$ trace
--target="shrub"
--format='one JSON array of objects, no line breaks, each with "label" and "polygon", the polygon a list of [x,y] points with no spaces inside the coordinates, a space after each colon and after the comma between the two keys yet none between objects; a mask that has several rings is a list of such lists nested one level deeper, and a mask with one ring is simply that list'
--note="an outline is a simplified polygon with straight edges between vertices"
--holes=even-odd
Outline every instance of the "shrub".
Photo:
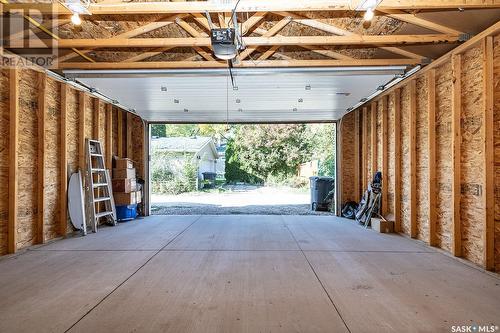
[{"label": "shrub", "polygon": [[192,160],[192,155],[188,154],[180,154],[158,151],[154,151],[152,155],[151,170],[152,192],[154,193],[177,194],[194,191],[196,190],[197,178],[197,166]]}]

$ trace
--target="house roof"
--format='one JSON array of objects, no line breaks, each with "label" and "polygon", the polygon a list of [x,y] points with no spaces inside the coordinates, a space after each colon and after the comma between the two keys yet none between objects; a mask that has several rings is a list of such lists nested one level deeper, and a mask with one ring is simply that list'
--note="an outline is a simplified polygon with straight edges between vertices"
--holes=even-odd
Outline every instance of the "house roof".
[{"label": "house roof", "polygon": [[160,149],[170,151],[180,151],[191,152],[196,153],[208,143],[213,139],[209,137],[201,137],[176,137],[158,138],[152,140],[152,147],[156,149]]},{"label": "house roof", "polygon": [[211,149],[210,150],[216,159],[218,156],[214,142],[211,137],[204,137],[198,136],[196,137],[178,137],[156,138],[152,139],[151,144],[153,149],[156,149],[173,152],[184,152],[196,154],[200,152],[205,146],[209,145]]}]

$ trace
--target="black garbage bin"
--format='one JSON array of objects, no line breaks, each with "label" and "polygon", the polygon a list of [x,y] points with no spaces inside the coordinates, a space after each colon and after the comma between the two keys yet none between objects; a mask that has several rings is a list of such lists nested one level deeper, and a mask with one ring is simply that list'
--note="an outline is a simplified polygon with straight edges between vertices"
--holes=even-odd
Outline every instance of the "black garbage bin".
[{"label": "black garbage bin", "polygon": [[204,182],[203,187],[204,188],[208,189],[212,189],[216,187],[216,173],[214,172],[204,172],[203,175]]},{"label": "black garbage bin", "polygon": [[321,177],[315,176],[310,178],[311,203],[311,208],[313,211],[324,210],[328,210],[328,204],[330,200],[327,197],[330,192],[334,189],[334,178],[330,177]]}]

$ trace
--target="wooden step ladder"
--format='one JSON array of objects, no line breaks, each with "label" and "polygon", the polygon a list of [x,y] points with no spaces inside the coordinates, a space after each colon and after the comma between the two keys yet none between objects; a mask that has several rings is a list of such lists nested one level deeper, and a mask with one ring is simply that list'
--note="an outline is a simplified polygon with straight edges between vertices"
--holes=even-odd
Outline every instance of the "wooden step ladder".
[{"label": "wooden step ladder", "polygon": [[111,180],[109,170],[105,168],[103,152],[100,141],[88,139],[86,139],[87,155],[86,192],[87,206],[86,204],[87,215],[90,220],[90,224],[93,232],[97,232],[100,218],[106,218],[109,224],[113,225],[117,224],[115,205],[111,185]]}]

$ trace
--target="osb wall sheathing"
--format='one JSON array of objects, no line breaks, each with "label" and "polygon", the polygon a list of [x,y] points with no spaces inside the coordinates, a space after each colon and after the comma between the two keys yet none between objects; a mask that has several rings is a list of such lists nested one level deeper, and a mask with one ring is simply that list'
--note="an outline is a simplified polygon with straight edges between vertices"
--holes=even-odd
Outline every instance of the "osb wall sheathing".
[{"label": "osb wall sheathing", "polygon": [[[461,256],[478,265],[484,266],[485,247],[484,238],[486,208],[483,193],[485,186],[485,157],[484,118],[485,108],[483,55],[482,42],[476,42],[461,52],[461,78],[460,163],[460,196]],[[434,66],[436,85],[435,106],[436,190],[436,246],[445,250],[451,252],[453,225],[452,183],[453,179],[452,156],[452,101],[453,81],[450,56]],[[416,76],[416,109],[416,214],[417,238],[429,242],[429,196],[427,192],[429,183],[428,154],[429,148],[428,133],[428,85],[425,72]],[[401,219],[402,233],[410,236],[410,154],[409,147],[410,85],[409,81],[399,86],[401,94]],[[495,248],[495,269],[500,272],[500,36],[494,38],[494,127],[494,148],[495,210],[494,214],[495,230],[494,236]],[[394,99],[393,90],[379,97],[388,96],[389,165],[390,193],[394,192]],[[369,168],[370,160],[364,160],[362,165]],[[390,200],[394,205],[394,196],[389,195]],[[342,147],[344,151],[352,153],[348,148]]]},{"label": "osb wall sheathing", "polygon": [[[395,137],[394,133],[395,127],[395,113],[394,94],[390,94],[387,99],[387,118],[388,124],[387,128],[388,134],[388,142],[387,153],[388,157],[394,156],[395,152]],[[394,186],[395,180],[395,162],[394,158],[388,158],[388,174],[383,178],[387,181],[382,182],[387,188],[387,196],[388,200],[387,205],[387,214],[394,215],[394,200],[395,190]]]},{"label": "osb wall sheathing", "polygon": [[[103,150],[107,153],[105,150],[107,142],[106,141],[106,121],[107,109],[105,104],[100,101],[99,102],[100,109],[99,114],[100,114],[99,119],[99,125],[98,123],[99,129],[99,136],[98,140],[102,143]],[[106,167],[108,168],[112,167],[107,165]]]},{"label": "osb wall sheathing", "polygon": [[132,120],[132,130],[134,134],[132,138],[132,153],[133,159],[135,163],[137,174],[141,177],[139,178],[145,179],[144,166],[144,148],[145,150],[144,143],[144,124],[142,120],[135,116]]},{"label": "osb wall sheathing", "polygon": [[[376,149],[377,153],[376,158],[376,171],[382,171],[383,160],[382,162],[383,155],[383,136],[382,125],[383,109],[383,105],[382,101],[377,102],[376,127],[376,143],[377,147]],[[386,176],[386,175],[383,174],[382,176],[384,180]]]},{"label": "osb wall sheathing", "polygon": [[118,109],[114,107],[112,107],[112,135],[113,139],[112,146],[112,156],[118,156],[118,139],[117,141],[118,135]]},{"label": "osb wall sheathing", "polygon": [[19,194],[18,198],[17,247],[20,248],[35,244],[37,229],[36,221],[37,215],[37,184],[39,180],[37,170],[38,129],[37,116],[38,103],[37,99],[38,93],[38,84],[37,72],[29,70],[20,71],[19,94],[19,134],[18,157],[18,186]]},{"label": "osb wall sheathing", "polygon": [[341,167],[342,173],[349,176],[342,178],[342,182],[341,187],[343,200],[344,202],[358,200],[352,190],[354,187],[354,155],[349,147],[354,147],[354,140],[355,136],[354,129],[354,113],[350,113],[350,114],[343,118],[341,122],[342,143],[341,160]]},{"label": "osb wall sheathing", "polygon": [[421,240],[428,240],[429,234],[429,220],[428,215],[429,207],[428,184],[429,180],[428,159],[428,85],[426,77],[424,76],[416,79],[416,89],[417,93],[416,104],[416,155],[417,159],[416,164],[416,198],[418,202],[416,216],[417,234],[417,238]]},{"label": "osb wall sheathing", "polygon": [[61,181],[60,172],[60,146],[61,148],[60,131],[61,122],[60,93],[61,89],[59,83],[51,79],[47,79],[46,93],[47,99],[47,111],[45,123],[45,150],[46,154],[45,163],[45,184],[44,231],[44,239],[52,239],[58,236],[58,221],[60,221],[59,212],[59,205],[53,204],[61,201],[60,192]]},{"label": "osb wall sheathing", "polygon": [[[364,115],[366,118],[366,134],[365,138],[366,142],[366,166],[365,164],[366,172],[366,184],[370,184],[373,178],[373,171],[371,167],[372,165],[372,155],[371,132],[371,123],[372,119],[371,114],[371,108],[372,107],[368,106],[367,111]],[[367,189],[368,188],[363,188],[362,190],[363,194]]]},{"label": "osb wall sheathing", "polygon": [[94,139],[94,123],[93,119],[94,109],[94,99],[87,95],[85,95],[85,111],[84,109],[85,115],[85,138]]},{"label": "osb wall sheathing", "polygon": [[[68,89],[67,94],[66,128],[67,154],[67,164],[68,180],[70,175],[78,171],[79,165],[79,137],[78,133],[79,123],[79,91],[72,89]],[[73,228],[68,217],[67,220],[67,225],[66,229],[68,233],[72,232]]]},{"label": "osb wall sheathing", "polygon": [[[9,94],[8,89],[0,88],[0,255],[7,253],[8,225],[8,188],[9,166]],[[0,87],[8,87],[9,83],[8,74],[8,70],[0,70]]]},{"label": "osb wall sheathing", "polygon": [[451,62],[436,68],[436,180],[437,184],[436,203],[436,230],[437,246],[451,252],[452,234],[452,175],[452,156],[451,109],[452,81]]},{"label": "osb wall sheathing", "polygon": [[494,215],[495,221],[495,262],[496,272],[500,271],[500,38],[498,35],[494,40],[494,147],[495,191],[495,199],[494,197],[495,205]]},{"label": "osb wall sheathing", "polygon": [[477,222],[485,220],[485,206],[482,199],[482,195],[484,180],[484,143],[482,137],[482,132],[484,112],[482,51],[480,46],[470,49],[462,55],[462,95],[461,130],[462,139],[461,150],[461,199],[460,204],[461,208],[462,248],[463,256],[475,263],[482,264],[483,260],[482,250],[484,246],[482,234],[484,229],[484,224]]},{"label": "osb wall sheathing", "polygon": [[[19,69],[19,88],[18,171],[19,175],[18,182],[17,245],[18,249],[35,244],[37,231],[37,220],[40,210],[38,206],[38,185],[41,181],[41,173],[38,169],[38,150],[39,146],[38,131],[38,120],[39,72],[29,69]],[[60,169],[61,147],[61,87],[62,83],[47,77],[46,85],[45,146],[46,159],[45,164],[45,190],[43,194],[45,200],[43,224],[45,240],[50,240],[58,237],[61,218],[59,201],[67,199],[60,197],[61,179]],[[100,127],[101,133],[101,140],[105,138],[106,125],[105,114],[106,107],[105,103],[101,103],[99,125],[94,119],[94,112],[95,107],[94,98],[86,96],[86,109],[80,115],[79,102],[79,91],[69,86],[67,96],[66,128],[68,176],[78,170],[79,162],[79,123],[80,117],[85,117],[86,123],[85,136],[92,139],[94,125]],[[7,254],[8,232],[8,204],[9,142],[9,114],[10,110],[9,91],[9,78],[7,69],[0,68],[0,193],[2,197],[0,201],[0,255]],[[141,138],[144,134],[143,129],[135,125],[132,131],[133,138]],[[134,150],[143,151],[143,140],[137,140]],[[68,233],[74,231],[68,219],[67,226]],[[143,123],[138,116],[133,116],[133,122]],[[144,170],[144,161],[140,159],[140,170]],[[113,131],[113,142],[117,141],[116,131]]]},{"label": "osb wall sheathing", "polygon": [[410,118],[410,88],[408,84],[401,89],[401,187],[401,224],[402,232],[409,235],[410,233],[410,165],[410,138],[409,134]]},{"label": "osb wall sheathing", "polygon": [[66,138],[67,142],[67,159],[68,173],[71,174],[77,172],[79,166],[78,162],[79,152],[79,140],[78,136],[79,120],[80,115],[79,112],[79,97],[78,99],[79,91],[72,89],[68,89],[67,98],[66,130],[67,132]]}]

